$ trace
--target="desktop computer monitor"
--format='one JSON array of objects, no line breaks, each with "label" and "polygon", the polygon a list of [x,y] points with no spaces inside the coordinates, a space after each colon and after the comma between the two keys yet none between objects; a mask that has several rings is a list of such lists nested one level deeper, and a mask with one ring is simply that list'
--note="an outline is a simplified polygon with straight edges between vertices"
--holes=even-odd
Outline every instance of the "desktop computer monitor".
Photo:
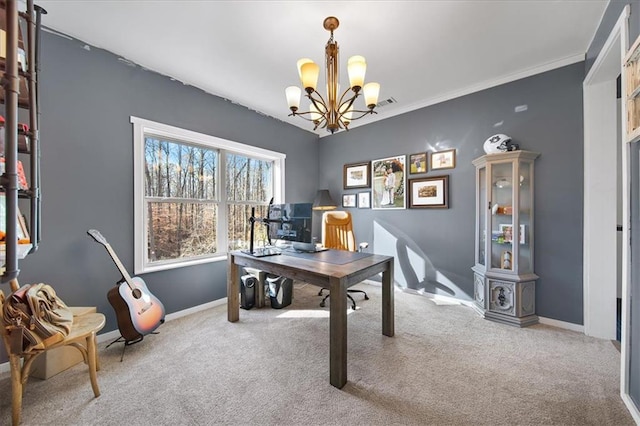
[{"label": "desktop computer monitor", "polygon": [[312,203],[286,203],[284,204],[271,204],[269,207],[268,220],[269,236],[270,240],[279,240],[291,243],[291,247],[296,250],[303,251],[315,251],[315,247],[312,236]]}]

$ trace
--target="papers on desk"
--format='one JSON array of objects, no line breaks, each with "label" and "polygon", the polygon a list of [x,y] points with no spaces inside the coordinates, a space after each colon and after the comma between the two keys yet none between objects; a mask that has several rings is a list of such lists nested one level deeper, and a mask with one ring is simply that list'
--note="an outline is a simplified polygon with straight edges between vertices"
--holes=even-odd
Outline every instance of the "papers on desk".
[{"label": "papers on desk", "polygon": [[271,246],[267,247],[257,248],[252,253],[247,250],[245,251],[241,251],[244,253],[249,254],[255,257],[262,257],[269,256],[278,255],[282,254],[282,250],[276,247],[272,247]]}]

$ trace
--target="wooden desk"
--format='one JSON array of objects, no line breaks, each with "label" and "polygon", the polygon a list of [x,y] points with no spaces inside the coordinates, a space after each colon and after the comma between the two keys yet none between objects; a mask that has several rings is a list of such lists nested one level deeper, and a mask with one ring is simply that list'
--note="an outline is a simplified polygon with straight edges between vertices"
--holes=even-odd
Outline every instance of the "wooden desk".
[{"label": "wooden desk", "polygon": [[[330,384],[341,389],[347,381],[347,288],[377,274],[382,272],[382,334],[391,338],[394,334],[394,298],[393,275],[393,256],[371,255],[341,264],[322,262],[314,259],[310,256],[306,258],[295,257],[285,254],[258,258],[235,250],[228,255],[228,321],[235,322],[239,320],[239,267],[250,267],[330,289]],[[343,252],[347,259],[356,255],[349,252]]]}]

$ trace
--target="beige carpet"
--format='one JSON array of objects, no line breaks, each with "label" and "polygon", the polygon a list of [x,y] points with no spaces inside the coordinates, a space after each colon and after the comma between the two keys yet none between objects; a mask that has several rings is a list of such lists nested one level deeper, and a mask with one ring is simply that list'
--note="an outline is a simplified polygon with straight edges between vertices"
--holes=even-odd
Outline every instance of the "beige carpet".
[{"label": "beige carpet", "polygon": [[[396,291],[396,337],[390,338],[381,335],[381,288],[364,284],[357,286],[368,291],[372,300],[362,301],[358,295],[358,310],[348,315],[348,381],[342,391],[329,385],[328,308],[319,308],[318,287],[296,283],[293,304],[286,309],[241,310],[240,322],[231,324],[226,319],[225,305],[165,323],[159,328],[160,334],[148,336],[140,343],[126,348],[124,362],[120,362],[121,344],[99,347],[102,366],[99,377],[102,395],[94,400],[85,365],[76,366],[47,380],[29,379],[24,396],[23,425],[254,425],[258,424],[299,425],[634,425],[619,395],[619,353],[609,341],[590,338],[581,334],[541,325],[520,329],[483,320],[466,306],[439,304],[423,296]],[[0,425],[10,425],[10,382],[8,374],[0,375]]]}]

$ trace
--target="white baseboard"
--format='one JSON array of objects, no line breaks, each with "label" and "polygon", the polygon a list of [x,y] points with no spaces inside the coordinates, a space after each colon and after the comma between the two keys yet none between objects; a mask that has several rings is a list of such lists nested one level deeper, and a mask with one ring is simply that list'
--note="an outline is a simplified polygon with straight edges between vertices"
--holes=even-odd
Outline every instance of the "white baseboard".
[{"label": "white baseboard", "polygon": [[408,293],[422,296],[433,300],[437,303],[440,302],[448,304],[454,304],[466,306],[473,307],[473,301],[460,299],[448,296],[440,295],[427,292],[423,290],[408,289],[408,288],[401,291]]},{"label": "white baseboard", "polygon": [[544,317],[539,317],[539,322],[542,324],[548,325],[573,331],[584,333],[584,326],[578,324],[566,322]]},{"label": "white baseboard", "polygon": [[[165,322],[170,321],[207,309],[222,305],[226,305],[227,301],[227,297],[220,299],[173,313],[169,314],[165,316]],[[97,342],[101,343],[118,339],[120,337],[120,333],[118,329],[103,333],[97,335]],[[9,361],[0,364],[0,374],[11,372],[10,371]]]},{"label": "white baseboard", "polygon": [[[463,306],[473,307],[474,303],[469,300],[464,300],[446,296],[438,295],[426,292],[422,290],[405,289],[402,291],[409,293],[423,296],[432,299],[437,302],[439,301],[447,303],[465,305]],[[539,323],[577,332],[584,333],[584,325],[576,324],[544,317],[539,317]],[[379,285],[379,282],[374,284]]]},{"label": "white baseboard", "polygon": [[621,393],[621,397],[624,403],[632,416],[634,420],[637,424],[640,424],[640,413],[638,410],[638,408],[630,397],[622,392]]}]

